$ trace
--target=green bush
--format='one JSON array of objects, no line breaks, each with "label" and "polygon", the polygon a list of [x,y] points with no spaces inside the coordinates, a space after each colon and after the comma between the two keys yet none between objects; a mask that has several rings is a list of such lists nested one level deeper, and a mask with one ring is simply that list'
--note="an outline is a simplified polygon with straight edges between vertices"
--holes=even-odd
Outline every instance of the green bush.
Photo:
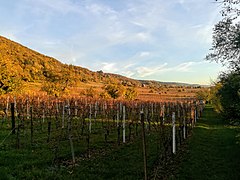
[{"label": "green bush", "polygon": [[220,101],[223,108],[223,112],[226,117],[233,119],[239,119],[240,122],[240,74],[239,70],[237,73],[236,71],[228,74],[222,74],[220,78],[220,81],[222,85],[218,92],[218,96],[220,97]]}]

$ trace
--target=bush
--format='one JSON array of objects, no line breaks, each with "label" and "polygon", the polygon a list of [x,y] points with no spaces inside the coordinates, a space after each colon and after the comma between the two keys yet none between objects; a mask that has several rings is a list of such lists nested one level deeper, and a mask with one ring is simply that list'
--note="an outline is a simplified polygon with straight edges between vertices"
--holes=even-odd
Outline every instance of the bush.
[{"label": "bush", "polygon": [[110,84],[106,86],[105,87],[105,91],[111,98],[116,99],[124,95],[124,87],[122,85]]},{"label": "bush", "polygon": [[218,92],[218,96],[220,97],[220,101],[223,108],[223,113],[227,118],[234,119],[240,119],[240,74],[239,70],[237,73],[236,71],[228,74],[222,74],[220,77],[220,81],[222,85]]},{"label": "bush", "polygon": [[135,88],[127,88],[125,94],[125,99],[130,100],[134,100],[137,96],[137,92]]}]

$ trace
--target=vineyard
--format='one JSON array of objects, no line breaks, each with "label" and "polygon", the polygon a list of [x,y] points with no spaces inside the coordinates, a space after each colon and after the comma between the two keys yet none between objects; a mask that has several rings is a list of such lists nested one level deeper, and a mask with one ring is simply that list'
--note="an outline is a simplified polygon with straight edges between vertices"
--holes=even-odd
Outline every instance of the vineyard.
[{"label": "vineyard", "polygon": [[[152,170],[156,164],[166,165],[170,157],[177,153],[178,149],[189,135],[197,120],[201,115],[203,108],[203,103],[192,100],[184,100],[177,102],[154,102],[132,101],[105,100],[80,98],[62,99],[58,98],[28,97],[20,98],[9,97],[0,99],[0,116],[1,120],[0,131],[0,152],[2,157],[1,162],[3,162],[3,156],[11,158],[13,153],[21,155],[21,159],[26,157],[25,162],[15,162],[14,167],[21,170],[11,172],[7,169],[12,177],[31,178],[44,177],[49,179],[49,171],[56,179],[66,177],[68,175],[58,175],[66,171],[71,178],[94,178],[88,173],[96,173],[97,168],[104,170],[96,177],[102,179],[110,176],[109,172],[104,172],[107,165],[100,164],[102,159],[106,157],[117,163],[122,161],[130,163],[122,166],[128,165],[135,169],[131,176],[137,179],[154,177]],[[112,178],[131,177],[127,172],[123,172],[118,164],[118,174],[111,175]],[[36,166],[44,166],[43,171],[41,175],[37,174]],[[110,168],[114,169],[114,163],[108,162]],[[26,175],[26,167],[31,172],[27,177]],[[26,161],[33,161],[36,165],[31,165]],[[120,151],[128,153],[122,156]],[[131,162],[136,164],[131,166]],[[81,171],[79,174],[75,171]],[[112,157],[115,152],[117,154]]]}]

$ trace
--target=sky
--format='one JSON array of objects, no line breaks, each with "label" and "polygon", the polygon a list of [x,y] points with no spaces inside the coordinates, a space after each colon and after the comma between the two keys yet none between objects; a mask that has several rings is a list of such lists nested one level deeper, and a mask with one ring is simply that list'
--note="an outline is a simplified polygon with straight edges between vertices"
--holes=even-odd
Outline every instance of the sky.
[{"label": "sky", "polygon": [[63,63],[76,65],[84,67],[94,71],[102,70],[104,72],[117,73],[131,78],[172,82],[198,83],[207,85],[216,80],[218,73],[224,69],[220,64],[203,60],[210,51],[212,40],[212,31],[214,26],[221,18],[219,5],[213,0],[0,0],[0,35],[4,36],[10,39],[39,52],[57,59]]}]

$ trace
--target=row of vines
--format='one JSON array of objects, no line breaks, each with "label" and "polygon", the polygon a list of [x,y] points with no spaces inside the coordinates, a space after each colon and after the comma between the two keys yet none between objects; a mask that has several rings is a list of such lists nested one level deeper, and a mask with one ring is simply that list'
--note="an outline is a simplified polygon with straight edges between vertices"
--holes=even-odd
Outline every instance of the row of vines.
[{"label": "row of vines", "polygon": [[[52,158],[51,160],[53,164],[58,164],[67,163],[73,165],[77,163],[81,163],[81,160],[106,153],[115,148],[129,144],[139,140],[143,142],[144,165],[147,161],[147,155],[151,152],[146,152],[149,141],[153,141],[156,146],[158,155],[158,161],[165,162],[167,158],[176,152],[183,142],[189,135],[191,130],[194,126],[197,119],[201,115],[203,108],[203,104],[192,100],[177,102],[152,102],[105,100],[93,99],[79,99],[75,98],[69,99],[44,98],[40,97],[27,97],[21,98],[9,97],[0,99],[0,117],[1,121],[0,130],[9,132],[1,141],[1,149],[15,149],[22,150],[30,148],[35,151],[50,153]],[[146,167],[143,168],[147,171]]]}]

